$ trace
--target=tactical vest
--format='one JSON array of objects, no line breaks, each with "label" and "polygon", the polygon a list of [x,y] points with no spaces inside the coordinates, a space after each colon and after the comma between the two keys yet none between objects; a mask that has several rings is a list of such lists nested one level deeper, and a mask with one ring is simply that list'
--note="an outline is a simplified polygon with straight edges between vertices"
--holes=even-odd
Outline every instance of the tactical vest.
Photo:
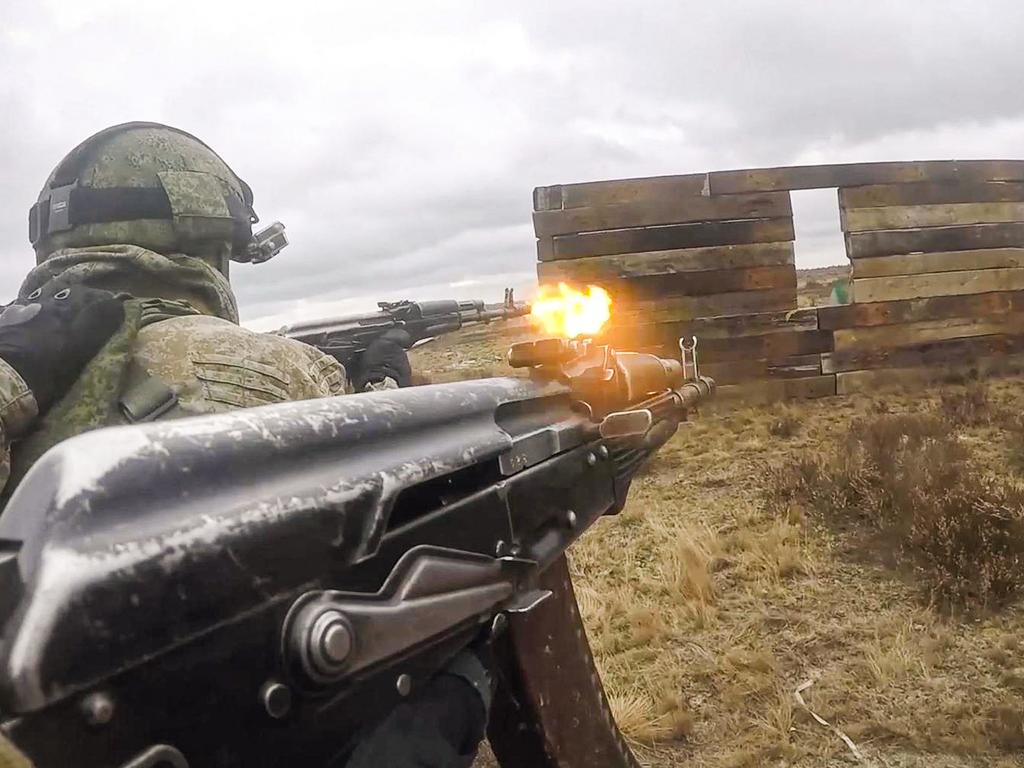
[{"label": "tactical vest", "polygon": [[69,389],[36,424],[33,430],[11,447],[11,474],[3,495],[3,502],[39,457],[57,443],[81,433],[102,427],[143,422],[157,419],[189,415],[178,402],[174,391],[164,382],[148,373],[132,361],[132,353],[139,331],[148,325],[174,317],[201,314],[187,302],[158,299],[130,299],[125,304],[125,319],[121,327],[86,367]]}]

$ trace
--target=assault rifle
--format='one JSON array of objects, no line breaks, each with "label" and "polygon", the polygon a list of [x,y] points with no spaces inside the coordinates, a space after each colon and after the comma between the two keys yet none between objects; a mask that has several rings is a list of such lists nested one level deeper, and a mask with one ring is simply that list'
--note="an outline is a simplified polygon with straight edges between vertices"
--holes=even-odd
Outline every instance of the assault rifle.
[{"label": "assault rifle", "polygon": [[411,346],[421,341],[458,330],[465,326],[521,316],[530,313],[530,305],[515,302],[512,290],[508,288],[501,306],[488,306],[481,300],[460,301],[456,300],[378,302],[379,311],[316,321],[301,322],[283,327],[276,333],[312,345],[338,360],[356,379],[360,364],[360,357],[372,341],[393,328],[402,328],[409,334]]},{"label": "assault rifle", "polygon": [[[0,729],[40,768],[244,768],[343,765],[360,729],[376,722],[487,629],[507,628],[497,640],[502,673],[490,735],[503,765],[553,766],[558,738],[578,738],[571,753],[585,765],[610,765],[598,730],[615,742],[610,716],[586,708],[603,706],[561,556],[599,517],[621,510],[635,472],[715,386],[684,363],[581,341],[548,340],[518,344],[509,351],[510,365],[529,369],[529,378],[496,378],[275,405],[215,415],[97,430],[64,441],[42,457],[17,487],[0,521]],[[566,616],[530,627],[553,604]],[[619,765],[630,764],[622,739]]]}]

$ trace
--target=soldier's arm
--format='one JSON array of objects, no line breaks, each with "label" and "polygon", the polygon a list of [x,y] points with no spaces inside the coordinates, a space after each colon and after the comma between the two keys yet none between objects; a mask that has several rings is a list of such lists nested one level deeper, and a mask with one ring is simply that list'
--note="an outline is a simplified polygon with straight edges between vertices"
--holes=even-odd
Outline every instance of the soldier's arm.
[{"label": "soldier's arm", "polygon": [[12,442],[27,431],[36,417],[64,395],[86,364],[120,326],[124,319],[123,298],[107,292],[78,285],[71,286],[56,279],[6,306],[0,314],[0,488],[6,485],[10,472],[10,447]]},{"label": "soldier's arm", "polygon": [[38,415],[39,411],[36,399],[24,380],[10,364],[0,358],[0,491],[5,487],[10,473],[10,443],[26,432]]},{"label": "soldier's arm", "polygon": [[323,353],[318,353],[312,365],[311,374],[316,387],[322,396],[331,396],[347,394],[353,392],[345,368],[337,360]]},{"label": "soldier's arm", "polygon": [[396,328],[388,331],[373,341],[361,356],[361,369],[352,377],[354,381],[353,385],[356,391],[371,391],[407,387],[411,385],[411,367],[407,351],[412,343],[411,337],[404,329]]}]

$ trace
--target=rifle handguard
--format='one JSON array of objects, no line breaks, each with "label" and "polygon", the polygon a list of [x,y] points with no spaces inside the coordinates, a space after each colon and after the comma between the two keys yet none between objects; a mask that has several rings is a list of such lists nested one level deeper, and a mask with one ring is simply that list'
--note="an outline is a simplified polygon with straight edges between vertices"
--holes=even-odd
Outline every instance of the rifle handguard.
[{"label": "rifle handguard", "polygon": [[619,412],[637,412],[648,404],[669,405],[679,409],[682,415],[714,392],[714,380],[703,376],[686,378],[683,362],[647,353],[619,352],[605,345],[594,344],[590,339],[571,340],[552,338],[512,345],[508,355],[509,365],[515,368],[531,368],[534,377],[541,380],[555,380],[568,384],[576,401],[589,409],[594,419],[602,423],[602,436],[636,434],[641,427],[642,417],[631,416],[628,420]]}]

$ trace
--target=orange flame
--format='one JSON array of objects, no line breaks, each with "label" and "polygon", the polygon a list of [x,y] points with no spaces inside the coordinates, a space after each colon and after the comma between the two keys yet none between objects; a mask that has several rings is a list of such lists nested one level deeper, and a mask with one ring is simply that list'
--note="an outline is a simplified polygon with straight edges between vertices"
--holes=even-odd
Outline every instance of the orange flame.
[{"label": "orange flame", "polygon": [[560,283],[556,286],[550,285],[542,285],[538,294],[532,303],[531,320],[543,328],[545,333],[571,338],[582,336],[591,336],[597,334],[610,317],[612,300],[608,293],[598,286],[590,285],[581,291],[573,288],[565,283]]}]

